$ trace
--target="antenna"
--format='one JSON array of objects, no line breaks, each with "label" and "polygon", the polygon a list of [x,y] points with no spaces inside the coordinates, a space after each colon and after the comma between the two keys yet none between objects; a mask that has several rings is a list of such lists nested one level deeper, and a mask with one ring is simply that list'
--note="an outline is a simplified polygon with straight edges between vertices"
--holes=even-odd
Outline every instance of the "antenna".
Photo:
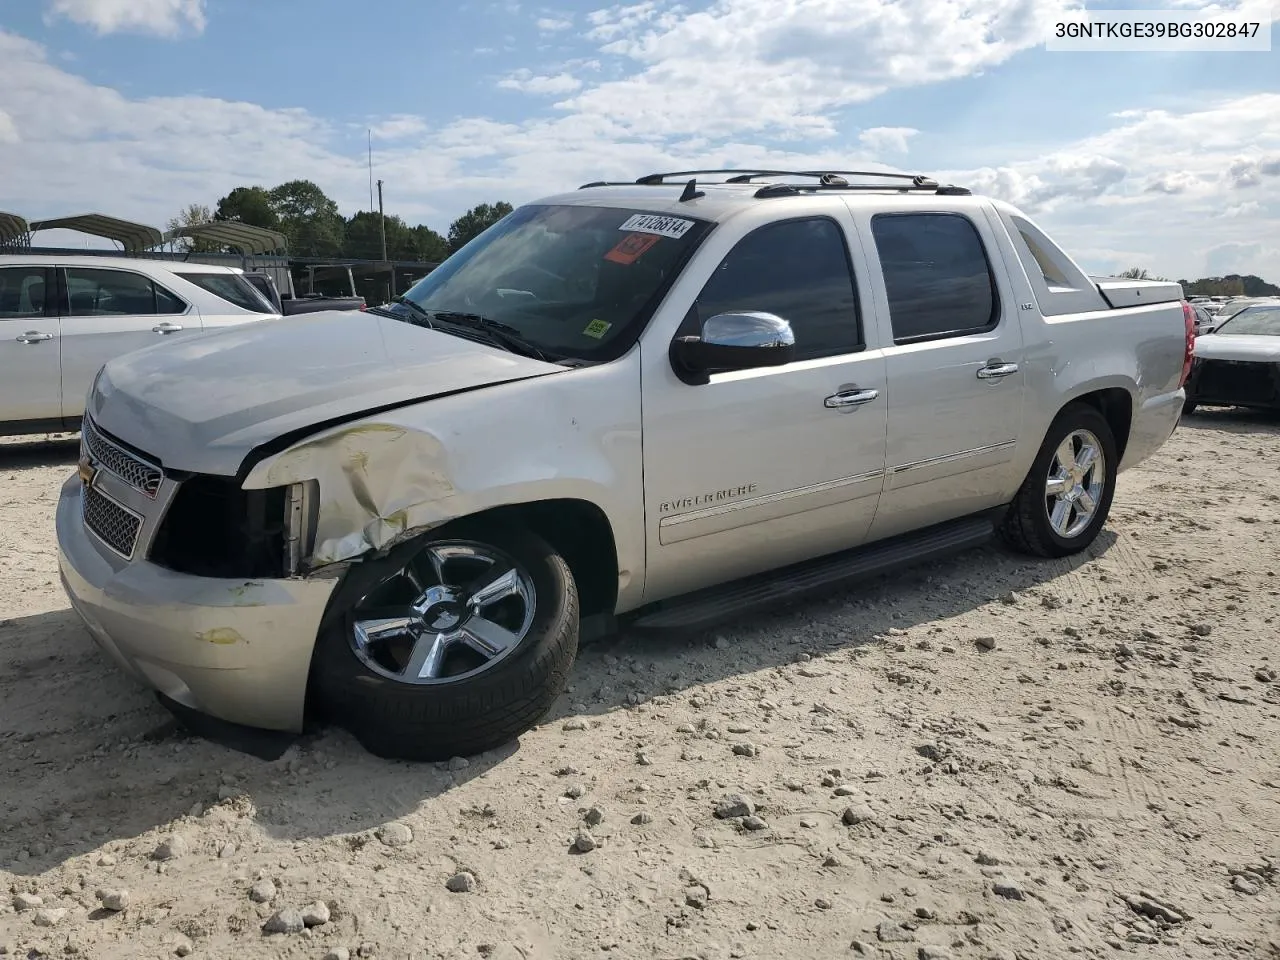
[{"label": "antenna", "polygon": [[373,209],[373,194],[374,188],[373,183],[372,160],[371,133],[371,128],[367,128],[368,146],[368,168],[369,184],[370,206],[371,213]]}]

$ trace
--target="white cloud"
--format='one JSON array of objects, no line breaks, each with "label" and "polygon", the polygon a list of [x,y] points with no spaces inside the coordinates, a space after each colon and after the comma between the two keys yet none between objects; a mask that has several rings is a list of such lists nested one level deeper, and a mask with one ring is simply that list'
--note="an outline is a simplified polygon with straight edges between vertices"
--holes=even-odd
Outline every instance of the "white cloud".
[{"label": "white cloud", "polygon": [[13,119],[7,112],[0,110],[0,144],[8,143],[13,144],[19,142],[20,138],[17,127]]},{"label": "white cloud", "polygon": [[537,75],[526,69],[519,69],[498,82],[498,86],[505,89],[510,89],[538,95],[563,95],[581,89],[582,81],[565,71],[554,75]]},{"label": "white cloud", "polygon": [[859,135],[859,142],[873,153],[885,153],[889,152],[904,153],[908,152],[908,140],[920,132],[912,127],[874,127],[862,131]]},{"label": "white cloud", "polygon": [[148,33],[163,36],[176,36],[188,28],[195,33],[203,32],[206,24],[206,0],[48,0],[49,16],[65,18],[82,25],[91,27],[101,34],[124,32]]},{"label": "white cloud", "polygon": [[389,141],[399,141],[421,136],[427,131],[428,125],[424,119],[418,116],[401,114],[391,116],[371,124],[369,130],[374,138]]},{"label": "white cloud", "polygon": [[730,135],[750,132],[762,135],[835,138],[837,131],[832,115],[837,108],[870,100],[888,90],[969,76],[1043,42],[1046,24],[1058,12],[1081,5],[1075,0],[815,0],[719,0],[698,13],[652,0],[591,13],[588,37],[604,44],[602,51],[633,63],[638,71],[623,79],[591,87],[560,105],[567,110],[606,116],[625,129],[657,135]]},{"label": "white cloud", "polygon": [[538,19],[535,25],[538,30],[544,32],[559,32],[570,28],[574,25],[572,19],[565,17],[544,17]]},{"label": "white cloud", "polygon": [[1132,263],[1111,261],[1101,250],[1147,250],[1153,272],[1193,277],[1212,274],[1234,254],[1242,261],[1225,272],[1252,272],[1280,282],[1280,259],[1266,263],[1266,252],[1248,246],[1257,238],[1280,237],[1280,94],[1262,93],[1226,100],[1183,113],[1132,108],[1114,116],[1120,123],[1105,132],[1066,146],[1049,154],[996,167],[944,173],[947,179],[1017,204],[1041,220],[1070,251],[1096,250],[1095,269],[1120,269]]}]

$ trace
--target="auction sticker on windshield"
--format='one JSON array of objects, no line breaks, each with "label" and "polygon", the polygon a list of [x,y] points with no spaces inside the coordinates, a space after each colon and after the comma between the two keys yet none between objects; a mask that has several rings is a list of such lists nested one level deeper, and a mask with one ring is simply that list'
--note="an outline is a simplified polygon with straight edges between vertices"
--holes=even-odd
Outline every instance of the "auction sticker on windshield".
[{"label": "auction sticker on windshield", "polygon": [[623,265],[629,265],[633,263],[652,247],[661,241],[662,237],[656,234],[635,232],[629,234],[605,255],[606,260]]},{"label": "auction sticker on windshield", "polygon": [[619,227],[620,231],[654,234],[675,239],[683,237],[694,225],[694,221],[673,217],[649,214],[636,214],[630,218]]}]

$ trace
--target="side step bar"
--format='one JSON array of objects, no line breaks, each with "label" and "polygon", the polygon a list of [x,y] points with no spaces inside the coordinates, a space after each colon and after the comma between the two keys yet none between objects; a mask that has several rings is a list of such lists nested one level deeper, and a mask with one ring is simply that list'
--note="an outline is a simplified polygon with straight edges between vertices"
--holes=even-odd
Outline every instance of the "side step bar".
[{"label": "side step bar", "polygon": [[949,556],[987,543],[993,536],[1002,510],[964,518],[871,545],[823,557],[663,601],[655,609],[643,610],[627,627],[638,631],[703,629],[798,598]]}]

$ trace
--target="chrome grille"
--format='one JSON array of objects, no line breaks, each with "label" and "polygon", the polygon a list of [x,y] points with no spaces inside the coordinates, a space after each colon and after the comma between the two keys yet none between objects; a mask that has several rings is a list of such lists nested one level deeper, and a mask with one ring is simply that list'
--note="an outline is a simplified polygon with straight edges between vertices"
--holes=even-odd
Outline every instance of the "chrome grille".
[{"label": "chrome grille", "polygon": [[130,486],[152,499],[156,497],[164,477],[163,471],[157,466],[146,461],[103,436],[86,415],[82,420],[81,429],[83,446],[89,457],[103,468],[119,477]]},{"label": "chrome grille", "polygon": [[83,508],[83,517],[86,527],[114,552],[126,559],[131,559],[141,526],[142,519],[94,488],[90,487],[84,491]]}]

